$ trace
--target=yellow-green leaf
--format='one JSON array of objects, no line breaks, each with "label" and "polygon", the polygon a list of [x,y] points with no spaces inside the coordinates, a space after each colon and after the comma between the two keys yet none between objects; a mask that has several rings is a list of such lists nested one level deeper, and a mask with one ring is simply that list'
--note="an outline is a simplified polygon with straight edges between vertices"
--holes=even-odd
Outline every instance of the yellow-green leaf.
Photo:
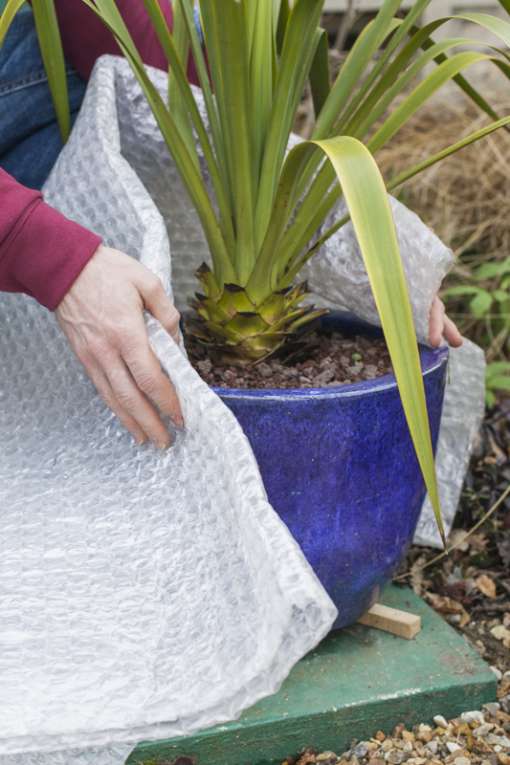
[{"label": "yellow-green leaf", "polygon": [[32,6],[37,34],[42,57],[61,134],[64,142],[70,133],[70,110],[67,83],[66,68],[58,22],[54,4],[54,0],[33,0]]},{"label": "yellow-green leaf", "polygon": [[12,22],[20,9],[24,5],[26,0],[7,0],[7,3],[0,17],[0,47],[1,47]]}]

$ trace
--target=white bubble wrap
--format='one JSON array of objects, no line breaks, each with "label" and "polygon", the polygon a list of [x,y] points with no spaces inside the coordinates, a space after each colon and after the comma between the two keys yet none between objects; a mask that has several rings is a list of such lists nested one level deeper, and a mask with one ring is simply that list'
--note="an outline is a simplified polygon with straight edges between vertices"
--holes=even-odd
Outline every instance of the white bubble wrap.
[{"label": "white bubble wrap", "polygon": [[[276,690],[294,663],[320,640],[335,619],[335,610],[285,527],[268,504],[252,452],[233,415],[196,375],[179,349],[152,319],[149,323],[150,341],[178,390],[188,428],[167,454],[135,447],[100,400],[71,353],[53,317],[26,297],[1,295],[0,433],[0,507],[2,518],[0,545],[0,765],[120,765],[136,741],[180,734],[232,718],[261,697]],[[208,256],[199,225],[149,110],[125,62],[107,56],[97,63],[78,122],[45,188],[48,202],[100,234],[111,244],[140,259],[161,277],[182,308],[194,286],[193,271]],[[449,263],[449,253],[416,217],[395,202],[394,207],[406,268],[411,277],[411,294],[418,328],[425,331],[429,303]],[[375,320],[352,232],[345,226],[309,269],[310,283],[325,298]],[[458,391],[442,443],[455,443],[457,458],[445,483],[459,491],[467,452],[467,435],[475,425],[459,427],[471,414]],[[165,75],[153,71],[155,82],[165,91]],[[334,284],[343,292],[325,292]]]},{"label": "white bubble wrap", "polygon": [[[149,327],[151,343],[178,390],[187,430],[166,454],[151,447],[137,448],[99,399],[50,313],[23,296],[0,296],[0,426],[2,449],[0,456],[0,761],[1,765],[120,764],[138,740],[178,735],[234,718],[260,698],[276,691],[293,665],[329,631],[337,612],[292,537],[269,505],[251,449],[234,416],[198,376],[169,336],[152,320]],[[114,70],[111,61],[95,72],[79,122],[45,190],[53,204],[101,233],[113,244],[142,259],[170,285],[169,242],[160,216],[131,167],[121,155],[115,109]]]}]

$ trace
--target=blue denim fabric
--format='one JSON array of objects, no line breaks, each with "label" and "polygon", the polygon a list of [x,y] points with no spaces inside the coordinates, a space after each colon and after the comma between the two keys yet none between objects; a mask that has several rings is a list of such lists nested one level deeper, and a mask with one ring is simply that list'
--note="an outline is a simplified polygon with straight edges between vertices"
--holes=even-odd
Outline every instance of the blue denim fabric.
[{"label": "blue denim fabric", "polygon": [[[49,173],[62,147],[62,143],[45,72],[41,57],[31,9],[26,5],[18,14],[10,28],[0,52],[0,166],[25,185],[37,189],[41,187]],[[76,116],[82,101],[86,84],[69,66],[67,76],[72,118]]]}]

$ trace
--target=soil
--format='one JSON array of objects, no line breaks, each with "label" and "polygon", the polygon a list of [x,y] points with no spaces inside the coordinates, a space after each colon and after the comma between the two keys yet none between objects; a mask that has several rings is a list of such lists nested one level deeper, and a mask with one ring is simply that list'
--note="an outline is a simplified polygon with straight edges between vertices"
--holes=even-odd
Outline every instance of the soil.
[{"label": "soil", "polygon": [[206,382],[212,386],[247,389],[298,388],[330,387],[373,379],[391,373],[392,369],[385,341],[381,338],[360,336],[346,337],[338,333],[315,332],[307,336],[305,348],[286,359],[273,357],[248,367],[222,366],[214,363],[208,358],[207,349],[189,337],[185,340],[191,363]]}]

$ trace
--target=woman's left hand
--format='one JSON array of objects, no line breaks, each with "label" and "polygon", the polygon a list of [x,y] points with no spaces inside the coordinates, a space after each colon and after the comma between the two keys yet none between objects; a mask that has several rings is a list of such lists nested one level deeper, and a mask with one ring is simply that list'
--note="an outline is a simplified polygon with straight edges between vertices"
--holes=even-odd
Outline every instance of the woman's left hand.
[{"label": "woman's left hand", "polygon": [[463,342],[463,338],[454,322],[447,316],[444,304],[440,298],[436,297],[433,302],[431,308],[429,322],[429,342],[432,347],[439,347],[444,340],[454,348],[460,347]]}]

